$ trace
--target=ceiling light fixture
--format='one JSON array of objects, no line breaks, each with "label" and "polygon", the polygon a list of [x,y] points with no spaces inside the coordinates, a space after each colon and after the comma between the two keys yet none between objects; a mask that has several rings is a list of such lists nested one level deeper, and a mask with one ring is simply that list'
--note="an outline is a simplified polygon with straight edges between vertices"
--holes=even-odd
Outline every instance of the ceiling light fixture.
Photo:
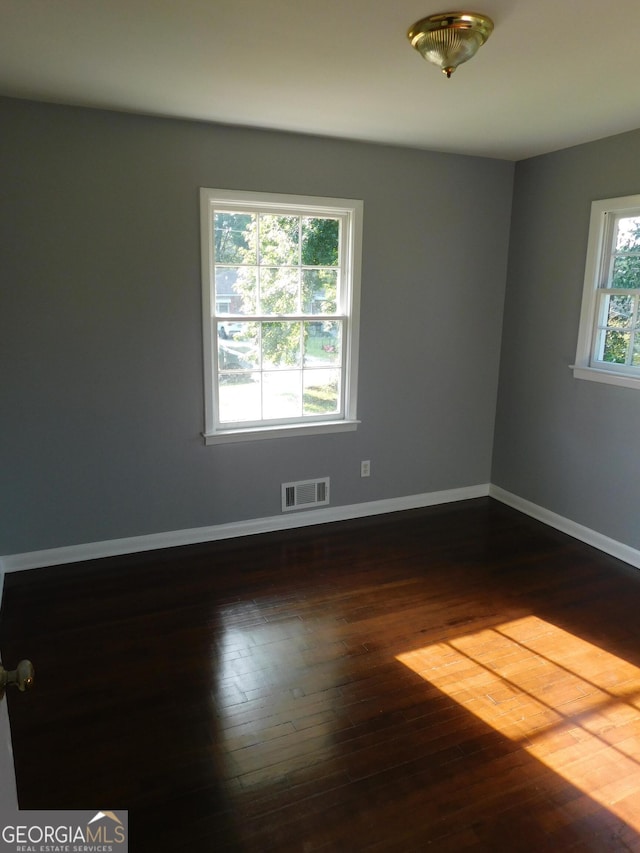
[{"label": "ceiling light fixture", "polygon": [[431,15],[418,21],[410,29],[407,35],[413,47],[428,61],[439,66],[448,79],[459,65],[471,59],[488,38],[493,30],[493,22],[489,17],[475,12],[448,12]]}]

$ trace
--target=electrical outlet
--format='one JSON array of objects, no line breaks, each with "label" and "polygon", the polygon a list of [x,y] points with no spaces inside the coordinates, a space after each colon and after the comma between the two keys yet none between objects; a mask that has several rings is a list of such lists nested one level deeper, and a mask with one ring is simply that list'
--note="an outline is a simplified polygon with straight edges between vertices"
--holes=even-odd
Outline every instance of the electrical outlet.
[{"label": "electrical outlet", "polygon": [[365,460],[361,462],[361,476],[362,478],[370,476],[370,460]]}]

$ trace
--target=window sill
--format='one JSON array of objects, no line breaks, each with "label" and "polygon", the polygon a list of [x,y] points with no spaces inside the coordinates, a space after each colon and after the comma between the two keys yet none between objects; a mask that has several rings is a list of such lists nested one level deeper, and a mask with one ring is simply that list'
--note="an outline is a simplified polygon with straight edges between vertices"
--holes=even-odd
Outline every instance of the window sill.
[{"label": "window sill", "polygon": [[640,390],[640,375],[636,376],[632,376],[604,369],[574,365],[569,366],[573,372],[574,378],[600,382],[619,386],[632,388]]},{"label": "window sill", "polygon": [[334,422],[315,422],[307,424],[295,424],[284,426],[283,425],[230,430],[214,433],[204,433],[203,436],[205,445],[232,443],[260,440],[325,434],[355,431],[360,421],[356,420],[343,420]]}]

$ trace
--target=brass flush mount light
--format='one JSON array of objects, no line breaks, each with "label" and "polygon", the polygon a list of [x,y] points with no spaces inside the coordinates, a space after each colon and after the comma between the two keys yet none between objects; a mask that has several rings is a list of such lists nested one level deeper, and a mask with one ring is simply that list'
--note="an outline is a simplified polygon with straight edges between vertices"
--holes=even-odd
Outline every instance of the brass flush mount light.
[{"label": "brass flush mount light", "polygon": [[477,51],[485,42],[493,30],[493,21],[488,17],[479,13],[462,11],[435,14],[422,19],[414,24],[408,32],[408,37],[413,47],[428,61],[440,67],[448,79],[456,68],[473,57]]}]

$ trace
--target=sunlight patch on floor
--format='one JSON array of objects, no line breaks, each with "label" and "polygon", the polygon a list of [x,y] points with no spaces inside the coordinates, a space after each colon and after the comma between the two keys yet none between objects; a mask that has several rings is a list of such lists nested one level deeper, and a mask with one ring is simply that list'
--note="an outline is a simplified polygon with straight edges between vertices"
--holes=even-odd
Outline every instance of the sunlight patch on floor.
[{"label": "sunlight patch on floor", "polygon": [[535,616],[529,616],[399,655],[397,659],[506,737],[521,743],[523,749],[636,829],[640,831],[640,804],[636,793],[640,788],[640,668]]}]

